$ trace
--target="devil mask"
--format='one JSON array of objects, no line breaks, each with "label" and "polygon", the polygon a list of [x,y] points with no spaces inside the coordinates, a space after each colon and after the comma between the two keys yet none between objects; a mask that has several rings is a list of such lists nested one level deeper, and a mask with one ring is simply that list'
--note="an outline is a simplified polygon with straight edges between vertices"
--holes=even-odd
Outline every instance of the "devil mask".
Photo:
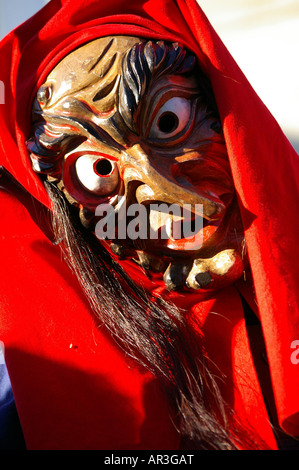
[{"label": "devil mask", "polygon": [[69,54],[54,68],[38,91],[34,104],[33,114],[34,136],[27,142],[34,170],[56,184],[71,205],[77,208],[81,223],[98,236],[99,242],[107,244],[114,255],[139,263],[150,276],[162,277],[168,289],[203,290],[212,291],[238,279],[244,270],[243,233],[222,131],[210,85],[198,66],[195,57],[177,43],[155,42],[133,37],[118,36],[100,38],[84,45]]}]

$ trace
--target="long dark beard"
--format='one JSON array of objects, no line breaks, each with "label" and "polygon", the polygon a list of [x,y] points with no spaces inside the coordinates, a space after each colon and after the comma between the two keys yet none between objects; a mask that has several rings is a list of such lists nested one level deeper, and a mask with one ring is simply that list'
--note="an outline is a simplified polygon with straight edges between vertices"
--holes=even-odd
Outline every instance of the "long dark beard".
[{"label": "long dark beard", "polygon": [[57,241],[62,249],[67,262],[77,277],[87,297],[94,312],[122,349],[140,365],[150,371],[157,378],[166,394],[176,420],[177,429],[181,436],[181,449],[217,450],[254,449],[260,447],[251,441],[249,433],[237,428],[235,419],[234,432],[230,431],[233,415],[222,399],[217,383],[208,361],[203,352],[203,340],[186,322],[184,316],[177,307],[160,298],[153,298],[136,284],[132,280],[97,239],[80,224],[76,210],[69,206],[56,186],[46,182],[46,187],[53,205],[53,226]]}]

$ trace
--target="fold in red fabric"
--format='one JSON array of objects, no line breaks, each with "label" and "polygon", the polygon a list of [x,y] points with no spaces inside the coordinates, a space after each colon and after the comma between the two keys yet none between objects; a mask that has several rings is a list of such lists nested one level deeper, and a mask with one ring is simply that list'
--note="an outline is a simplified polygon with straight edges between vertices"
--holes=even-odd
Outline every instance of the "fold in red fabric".
[{"label": "fold in red fabric", "polygon": [[[299,365],[291,360],[294,341],[299,340],[299,277],[297,273],[299,220],[297,213],[299,205],[299,158],[276,122],[259,98],[212,27],[195,0],[113,0],[106,2],[95,0],[51,0],[44,8],[0,42],[0,80],[5,84],[5,103],[0,105],[0,163],[35,197],[48,206],[48,200],[42,185],[32,170],[25,142],[30,135],[30,120],[32,100],[38,88],[52,68],[69,52],[80,45],[97,37],[119,34],[180,42],[196,54],[202,68],[211,80],[220,114],[232,172],[243,222],[259,316],[264,335],[279,424],[288,433],[299,437]],[[176,448],[178,442],[153,379],[132,369],[127,369],[125,359],[101,333],[93,331],[89,309],[81,298],[74,280],[65,271],[53,248],[12,199],[1,194],[1,255],[2,259],[1,290],[0,338],[6,345],[6,359],[28,448],[151,448]],[[275,444],[251,357],[242,310],[236,290],[233,286],[209,301],[198,302],[195,295],[183,299],[177,293],[175,301],[184,302],[200,316],[215,360],[226,362],[222,364],[237,391],[233,401],[236,410],[256,428],[256,433],[274,449]],[[226,331],[220,316],[229,316],[232,328]],[[155,407],[145,391],[152,388],[157,398]],[[121,430],[127,426],[133,431],[124,437]],[[85,337],[92,331],[96,339],[94,343]],[[159,436],[155,435],[159,422],[163,423]],[[75,374],[76,369],[82,372],[82,382]],[[84,430],[75,427],[75,423],[84,423]],[[81,341],[82,346],[76,350],[69,345],[76,346]],[[113,399],[120,403],[113,409]],[[247,378],[239,378],[242,370]],[[101,342],[101,351],[94,345]],[[99,416],[105,416],[99,426]],[[218,319],[210,314],[217,311]],[[147,419],[151,405],[151,419]]]}]

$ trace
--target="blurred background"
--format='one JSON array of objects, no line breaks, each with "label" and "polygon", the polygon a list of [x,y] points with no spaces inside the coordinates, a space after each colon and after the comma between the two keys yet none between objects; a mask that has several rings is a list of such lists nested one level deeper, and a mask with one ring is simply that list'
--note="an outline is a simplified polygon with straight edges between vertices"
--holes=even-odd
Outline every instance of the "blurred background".
[{"label": "blurred background", "polygon": [[[223,41],[259,95],[276,119],[295,148],[299,152],[299,56],[298,52],[299,40],[299,0],[197,0]],[[0,39],[4,36],[13,28],[24,21],[47,3],[47,0],[0,0]]]}]

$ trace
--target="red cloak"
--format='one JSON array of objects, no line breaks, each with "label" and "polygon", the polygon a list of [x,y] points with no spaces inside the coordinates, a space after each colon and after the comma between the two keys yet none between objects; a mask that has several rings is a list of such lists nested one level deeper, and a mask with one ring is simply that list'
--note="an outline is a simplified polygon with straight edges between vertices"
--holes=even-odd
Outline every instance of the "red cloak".
[{"label": "red cloak", "polygon": [[[5,87],[5,103],[0,105],[0,163],[37,199],[47,205],[48,201],[43,187],[32,170],[25,142],[30,134],[30,118],[32,98],[48,73],[58,61],[77,46],[100,36],[124,34],[149,38],[179,41],[196,54],[202,67],[211,80],[220,114],[235,186],[244,226],[252,275],[252,279],[227,288],[205,302],[198,302],[196,294],[186,296],[171,294],[174,300],[187,306],[200,318],[213,360],[220,366],[231,385],[226,395],[241,420],[253,427],[258,438],[262,439],[272,448],[277,448],[249,343],[239,291],[244,295],[260,319],[264,336],[267,359],[279,425],[293,436],[299,436],[299,365],[293,348],[299,338],[299,317],[298,312],[299,278],[297,274],[299,221],[296,216],[299,200],[299,165],[298,156],[267,109],[260,100],[194,0],[143,0],[102,2],[98,0],[52,0],[39,12],[4,38],[0,44],[1,71],[0,78]],[[51,244],[18,200],[1,190],[1,226],[0,339],[5,345],[5,358],[26,443],[28,449],[176,449],[179,445],[179,438],[172,424],[165,401],[156,380],[149,374],[136,368],[97,326],[75,280],[60,257],[59,249]]]}]

